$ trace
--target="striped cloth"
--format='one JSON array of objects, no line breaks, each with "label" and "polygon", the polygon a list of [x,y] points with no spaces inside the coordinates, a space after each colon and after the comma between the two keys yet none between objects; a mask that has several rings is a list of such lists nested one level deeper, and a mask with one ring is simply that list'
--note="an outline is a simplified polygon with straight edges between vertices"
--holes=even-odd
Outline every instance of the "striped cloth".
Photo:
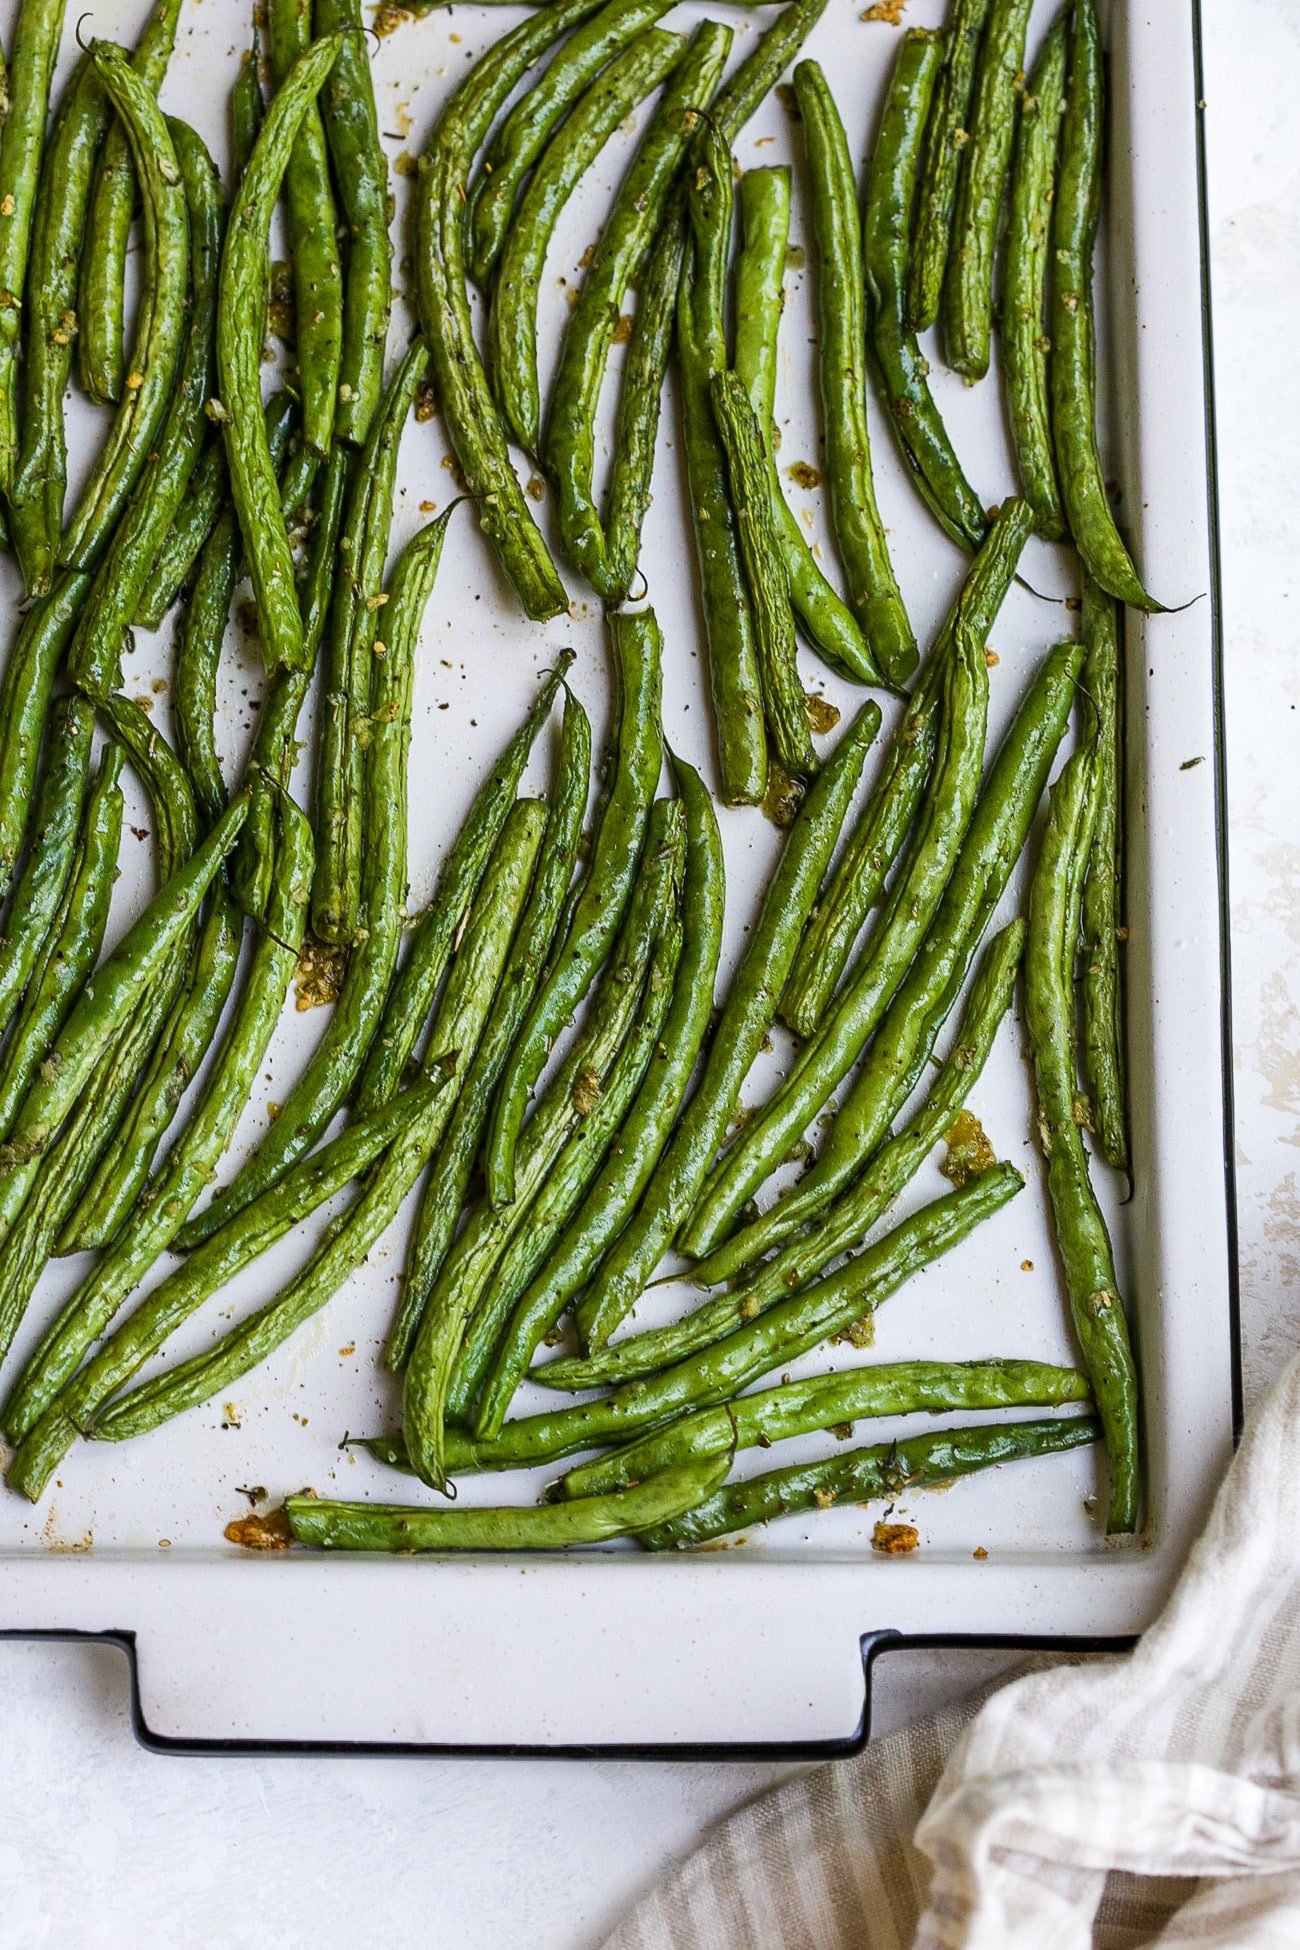
[{"label": "striped cloth", "polygon": [[1300,1361],[1282,1375],[1253,1421],[1167,1608],[1130,1656],[1064,1664],[1048,1662],[870,1746],[859,1758],[805,1775],[732,1817],[685,1866],[646,1899],[610,1940],[606,1950],[949,1950],[1174,1950],[1300,1950]]}]

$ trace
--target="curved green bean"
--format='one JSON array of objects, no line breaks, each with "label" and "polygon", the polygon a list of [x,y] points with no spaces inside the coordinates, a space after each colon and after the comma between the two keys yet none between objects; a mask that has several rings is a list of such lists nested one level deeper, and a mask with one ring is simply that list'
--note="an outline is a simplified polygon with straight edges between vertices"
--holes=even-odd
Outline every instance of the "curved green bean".
[{"label": "curved green bean", "polygon": [[528,756],[574,657],[566,650],[543,683],[535,703],[479,791],[464,824],[442,866],[434,894],[414,928],[406,961],[397,974],[355,1095],[356,1108],[365,1111],[386,1100],[399,1085],[426,1023],[449,957],[512,804]]},{"label": "curved green bean", "polygon": [[1034,510],[1036,530],[1048,539],[1058,539],[1066,532],[1052,441],[1048,371],[1050,346],[1046,334],[1045,302],[1061,116],[1064,108],[1068,21],[1063,13],[1049,32],[1021,100],[1013,159],[1004,264],[1001,327],[1007,413],[1022,491]]},{"label": "curved green bean", "polygon": [[64,403],[78,330],[77,279],[95,164],[112,111],[89,57],[82,55],[64,91],[44,152],[30,242],[31,258],[24,343],[20,439],[8,509],[13,540],[28,592],[43,595],[51,584],[62,525],[67,469]]},{"label": "curved green bean", "polygon": [[[662,393],[674,331],[677,296],[686,249],[687,227],[683,184],[682,193],[674,195],[641,276],[637,313],[618,406],[605,526],[607,554],[617,594],[625,596],[636,574],[642,524],[649,501]],[[770,91],[824,10],[828,0],[791,0],[718,93],[709,115],[724,144],[729,146]]]},{"label": "curved green bean", "polygon": [[415,221],[416,295],[418,316],[431,353],[443,423],[481,523],[528,617],[539,622],[565,613],[569,600],[548,549],[534,521],[510,459],[505,427],[494,401],[473,332],[465,274],[465,203],[472,160],[498,110],[535,61],[565,32],[595,11],[600,0],[558,0],[502,37],[475,66],[445,108],[422,160]]},{"label": "curved green bean", "polygon": [[542,153],[503,246],[488,324],[489,365],[502,414],[515,439],[529,453],[537,453],[540,440],[540,393],[537,370],[537,309],[545,257],[558,218],[575,187],[622,123],[672,72],[681,60],[685,45],[682,36],[651,28],[630,44],[591,85]]},{"label": "curved green bean", "polygon": [[660,226],[686,147],[715,88],[732,41],[731,29],[706,20],[696,30],[624,178],[605,223],[564,334],[559,363],[548,402],[541,451],[557,495],[557,516],[565,553],[603,598],[613,600],[623,593],[612,574],[593,489],[595,416],[608,356],[629,284]]},{"label": "curved green bean", "polygon": [[1116,526],[1108,498],[1096,440],[1095,333],[1092,291],[1092,259],[1100,211],[1104,86],[1100,32],[1094,0],[1080,0],[1073,13],[1067,93],[1052,228],[1050,403],[1058,472],[1068,526],[1086,568],[1101,587],[1118,600],[1147,611],[1160,608],[1144,588]]},{"label": "curved green bean", "polygon": [[953,0],[946,31],[944,67],[936,88],[926,134],[926,151],[918,199],[914,237],[908,270],[907,319],[914,332],[928,329],[938,317],[944,280],[949,264],[951,232],[963,155],[969,141],[968,119],[974,92],[975,76],[989,0]]},{"label": "curved green bean", "polygon": [[905,285],[916,177],[927,113],[942,58],[942,41],[927,30],[909,30],[900,46],[869,165],[864,223],[864,254],[870,327],[877,372],[892,425],[920,492],[948,534],[961,545],[973,549],[982,541],[989,525],[985,511],[964,474],[936,406],[926,376],[928,368],[905,316]]},{"label": "curved green bean", "polygon": [[339,54],[321,96],[321,109],[347,247],[337,405],[334,414],[334,434],[353,444],[364,443],[382,392],[384,359],[392,301],[392,251],[389,233],[389,178],[379,133],[374,94],[359,0],[314,0],[315,33],[342,32]]},{"label": "curved green bean", "polygon": [[780,1010],[784,1020],[805,1038],[816,1032],[847,965],[868,914],[879,899],[889,873],[912,824],[933,759],[940,685],[947,656],[960,628],[985,641],[1007,593],[1032,526],[1032,515],[1025,502],[1010,498],[1003,503],[927,662],[887,759],[834,876],[813,915],[794,962]]},{"label": "curved green bean", "polygon": [[1026,983],[1026,1018],[1033,1054],[1038,1103],[1038,1131],[1047,1162],[1048,1191],[1073,1322],[1104,1431],[1111,1476],[1108,1534],[1129,1534],[1137,1527],[1140,1490],[1139,1390],[1126,1317],[1105,1222],[1093,1191],[1076,1108],[1072,971],[1076,914],[1070,899],[1080,842],[1088,831],[1087,803],[1093,784],[1093,755],[1085,748],[1070,758],[1051,794],[1046,828],[1030,891]]},{"label": "curved green bean", "polygon": [[724,452],[760,670],[764,713],[774,755],[787,777],[806,781],[818,768],[796,657],[794,622],[785,558],[778,546],[762,437],[744,386],[735,372],[716,372],[709,386],[715,423]]},{"label": "curved green bean", "polygon": [[679,1115],[712,1017],[725,902],[725,871],[717,822],[707,790],[692,767],[674,758],[674,771],[686,810],[687,838],[682,903],[686,937],[675,980],[669,1014],[658,1044],[658,1055],[616,1138],[611,1157],[519,1301],[484,1388],[477,1426],[485,1437],[498,1433],[514,1394],[541,1340],[579,1293],[633,1213],[660,1160]]},{"label": "curved green bean", "polygon": [[784,299],[783,282],[787,257],[790,215],[790,170],[784,166],[747,170],[738,183],[743,241],[735,272],[735,336],[734,369],[744,385],[759,426],[777,540],[789,580],[791,602],[809,640],[824,660],[848,679],[877,685],[884,681],[854,616],[822,572],[810,544],[781,489],[773,446],[778,331]]},{"label": "curved green bean", "polygon": [[147,82],[138,75],[124,52],[110,43],[95,40],[90,47],[90,59],[128,137],[142,200],[145,264],[143,292],[123,396],[57,553],[60,564],[80,570],[92,567],[107,546],[153,448],[166,414],[184,341],[190,268],[190,225],[186,189],[170,129]]},{"label": "curved green bean", "polygon": [[1088,1379],[1076,1370],[1028,1360],[993,1359],[948,1363],[921,1361],[881,1364],[789,1383],[686,1416],[620,1450],[571,1469],[555,1487],[560,1500],[607,1493],[635,1485],[661,1469],[816,1432],[839,1429],[858,1420],[906,1414],[1027,1407],[1051,1407],[1090,1400]]},{"label": "curved green bean", "polygon": [[683,442],[717,746],[720,797],[728,806],[761,802],[769,775],[763,685],[753,612],[741,556],[738,525],[729,494],[726,457],[714,416],[711,383],[728,365],[725,316],[726,282],[732,223],[731,156],[714,121],[705,122],[688,158],[687,202],[693,246],[685,259],[677,306],[677,336]]},{"label": "curved green bean", "polygon": [[[983,1069],[998,1028],[1009,1007],[1024,940],[1024,926],[1017,921],[995,938],[983,959],[952,1048],[918,1112],[904,1129],[884,1146],[842,1195],[826,1204],[805,1229],[734,1287],[702,1303],[682,1318],[616,1342],[585,1358],[563,1359],[533,1370],[531,1378],[551,1387],[574,1389],[620,1382],[664,1368],[717,1341],[789,1293],[820,1277],[838,1254],[860,1246],[953,1122]],[[700,1284],[713,1281],[719,1254],[693,1270]]]},{"label": "curved green bean", "polygon": [[426,1298],[436,1280],[454,1236],[499,1078],[543,976],[561,924],[561,909],[578,855],[590,781],[591,729],[585,712],[575,696],[566,692],[556,782],[527,905],[514,940],[501,989],[474,1060],[464,1078],[451,1121],[428,1176],[409,1251],[402,1299],[386,1351],[387,1366],[398,1372],[405,1366]]},{"label": "curved green bean", "polygon": [[[318,101],[311,99],[298,122],[283,179],[295,292],[295,337],[304,440],[321,457],[329,454],[339,387],[343,331],[343,285],[338,246],[338,223],[325,138]],[[312,42],[311,0],[268,0],[265,11],[272,68],[277,86],[283,85]],[[344,44],[341,38],[335,42],[334,72]]]},{"label": "curved green bean", "polygon": [[215,167],[200,137],[184,122],[168,121],[189,215],[190,270],[188,322],[171,397],[156,445],[97,572],[68,655],[68,676],[80,688],[96,699],[120,685],[122,650],[157,553],[184,501],[201,446],[206,421],[204,409],[212,392],[217,284],[224,214]]},{"label": "curved green bean", "polygon": [[850,1069],[885,1012],[927,932],[953,872],[969,824],[983,760],[988,690],[983,638],[960,630],[946,665],[934,775],[909,852],[875,934],[868,943],[824,1026],[803,1050],[764,1109],[746,1127],[713,1174],[680,1237],[683,1250],[698,1258],[713,1249],[730,1229],[740,1209],[785,1157]]},{"label": "curved green bean", "polygon": [[514,1197],[514,1156],[530,1092],[541,1073],[551,1044],[604,960],[625,913],[642,852],[652,802],[663,761],[661,717],[661,634],[652,610],[608,616],[607,622],[616,689],[618,732],[612,785],[565,938],[532,1006],[502,1074],[489,1131],[485,1165],[492,1206],[508,1205]]},{"label": "curved green bean", "polygon": [[588,1346],[599,1349],[636,1303],[710,1171],[735,1111],[741,1086],[768,1031],[804,925],[824,875],[880,721],[879,707],[867,702],[812,785],[787,836],[778,867],[766,891],[710,1041],[704,1072],[637,1207],[597,1274],[580,1308],[580,1329]]},{"label": "curved green bean", "polygon": [[1128,1171],[1129,1155],[1125,1102],[1124,1015],[1119,946],[1123,936],[1123,709],[1118,616],[1113,601],[1085,574],[1083,592],[1083,630],[1087,653],[1080,685],[1096,718],[1094,781],[1095,822],[1082,893],[1082,1032],[1080,1050],[1098,1150],[1114,1169]]},{"label": "curved green bean", "polygon": [[795,68],[794,81],[811,181],[811,211],[818,256],[819,376],[826,446],[828,496],[835,535],[848,580],[850,602],[875,659],[891,684],[902,685],[916,667],[917,647],[890,560],[884,527],[876,504],[867,427],[865,374],[866,308],[857,192],[845,132],[824,74],[816,62],[804,60]]},{"label": "curved green bean", "polygon": [[[9,1441],[22,1446],[14,1466],[20,1488],[35,1500],[75,1433],[106,1399],[93,1383],[73,1376],[92,1344],[103,1337],[120,1307],[173,1239],[216,1167],[243,1111],[284,1002],[304,933],[312,856],[311,828],[301,813],[286,798],[266,926],[259,933],[249,973],[219,1055],[190,1120],[115,1246],[99,1259],[42,1338],[5,1403],[2,1420]],[[60,1429],[67,1437],[62,1449],[51,1439]]]},{"label": "curved green bean", "polygon": [[0,1139],[9,1134],[39,1066],[49,1051],[101,949],[118,857],[123,807],[119,779],[123,758],[122,747],[111,743],[105,747],[96,781],[87,801],[76,868],[68,882],[60,910],[54,921],[43,965],[35,971],[0,1064]]},{"label": "curved green bean", "polygon": [[977,58],[969,141],[964,150],[950,245],[950,262],[943,295],[944,342],[949,365],[971,383],[982,378],[989,369],[994,262],[1010,162],[1017,104],[1022,89],[1026,27],[1033,0],[992,0]]},{"label": "curved green bean", "polygon": [[861,1504],[873,1499],[895,1499],[906,1490],[945,1484],[974,1471],[1025,1458],[1058,1453],[1098,1440],[1099,1424],[1091,1415],[953,1429],[856,1450],[818,1463],[790,1466],[719,1490],[682,1517],[642,1533],[639,1539],[649,1549],[684,1549],[734,1531],[806,1511],[827,1509],[843,1502]]},{"label": "curved green bean", "polygon": [[545,1550],[601,1543],[682,1517],[724,1482],[728,1464],[726,1459],[666,1471],[634,1490],[558,1505],[485,1509],[423,1508],[330,1501],[301,1496],[287,1498],[284,1507],[296,1540],[329,1548],[400,1551],[427,1550]]},{"label": "curved green bean", "polygon": [[[108,127],[97,163],[95,188],[87,214],[77,303],[79,369],[82,386],[90,398],[104,405],[121,399],[126,374],[124,344],[124,291],[126,258],[137,193],[136,176],[129,139],[119,123]],[[132,57],[132,66],[157,97],[174,49],[181,0],[156,0]]]},{"label": "curved green bean", "polygon": [[31,838],[24,869],[16,884],[0,943],[0,1037],[5,1033],[43,949],[74,865],[90,760],[95,715],[88,701],[73,694],[58,699],[53,707],[47,757],[31,828]]},{"label": "curved green bean", "polygon": [[579,26],[536,83],[510,111],[487,147],[470,200],[468,220],[472,275],[477,283],[484,286],[522,220],[521,189],[560,125],[578,109],[598,81],[605,79],[613,62],[667,11],[672,0],[609,0],[598,13]]},{"label": "curved green bean", "polygon": [[223,433],[232,492],[248,557],[263,653],[268,669],[305,667],[302,619],[295,587],[293,562],[267,437],[261,390],[261,358],[264,332],[269,222],[298,132],[333,64],[341,41],[335,36],[317,42],[296,64],[272,102],[231,210],[221,268],[217,333],[217,356]]},{"label": "curved green bean", "polygon": [[0,261],[0,493],[7,499],[12,491],[19,441],[17,384],[30,237],[44,145],[50,89],[63,26],[64,0],[27,0],[16,13],[7,69],[6,112],[0,135]]}]

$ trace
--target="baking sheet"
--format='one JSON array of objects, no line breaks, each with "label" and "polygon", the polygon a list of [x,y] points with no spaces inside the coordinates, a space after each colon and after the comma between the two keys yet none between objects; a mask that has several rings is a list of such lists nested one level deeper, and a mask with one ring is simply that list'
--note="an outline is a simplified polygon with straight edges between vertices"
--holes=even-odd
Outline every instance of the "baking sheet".
[{"label": "baking sheet", "polygon": [[[922,1535],[915,1558],[884,1561],[868,1548],[879,1506],[791,1519],[722,1553],[664,1565],[629,1550],[523,1565],[244,1559],[221,1540],[253,1491],[394,1496],[396,1480],[340,1439],[393,1426],[397,1393],[377,1363],[401,1273],[406,1214],[343,1293],[233,1394],[130,1446],[80,1444],[39,1508],[0,1498],[0,1626],[136,1630],[147,1720],[165,1733],[206,1737],[542,1743],[828,1739],[851,1731],[862,1709],[858,1635],[876,1629],[1121,1634],[1138,1628],[1156,1604],[1227,1453],[1231,1429],[1231,1349],[1225,1192],[1212,609],[1192,29],[1182,10],[1114,6],[1108,19],[1112,157],[1103,238],[1108,303],[1102,325],[1111,464],[1147,583],[1182,613],[1128,621],[1131,1079],[1136,1166],[1133,1194],[1100,1172],[1145,1376],[1149,1520],[1139,1546],[1118,1552],[1100,1538],[1090,1509],[1099,1463],[1088,1450],[1010,1467],[896,1504]],[[576,650],[575,683],[600,732],[607,715],[602,620],[576,581],[570,618],[535,626],[522,619],[466,509],[455,518],[421,642],[412,755],[411,911],[419,906],[476,787],[560,646]],[[791,1374],[864,1360],[1010,1355],[1074,1361],[1046,1220],[1022,1027],[1010,1017],[971,1101],[998,1151],[1027,1172],[1027,1190],[946,1259],[915,1278],[879,1312],[875,1348],[810,1355]],[[665,733],[672,744],[714,777],[675,411],[667,404],[642,563],[665,637]],[[403,26],[373,50],[380,121],[395,170],[397,257],[409,252],[407,167],[466,63],[520,14],[459,6]],[[782,466],[817,459],[811,237],[787,107],[772,98],[735,145],[740,165],[796,161],[794,241],[811,260],[789,279],[778,392]],[[940,624],[966,568],[908,484],[874,398],[870,402],[876,484],[908,607],[923,644]],[[992,639],[990,749],[1043,650],[1074,627],[1069,556],[1034,541]],[[226,89],[248,35],[240,8],[187,4],[163,103],[192,119],[222,156]],[[834,0],[807,45],[830,75],[856,157],[864,157],[898,31]],[[547,262],[538,332],[544,386],[578,270],[643,117],[618,136],[565,214]],[[934,359],[935,394],[972,479],[990,503],[1014,487],[996,377],[969,389]],[[456,491],[437,420],[410,426],[402,449],[394,549]],[[728,863],[728,969],[780,840],[753,810],[720,814]],[[325,1214],[230,1286],[168,1349],[167,1360],[205,1346],[301,1262]],[[313,1011],[286,1015],[232,1156],[254,1142],[324,1023]],[[262,689],[256,648],[237,625],[222,672],[221,748],[237,768]],[[166,640],[139,637],[124,685],[168,725]],[[46,1275],[15,1362],[89,1262],[70,1259]],[[114,927],[147,897],[150,846],[130,839]],[[772,14],[690,2],[668,24],[719,14],[735,26],[737,60]],[[532,1496],[544,1473],[464,1480],[466,1502]],[[804,677],[847,713],[862,697],[803,654]],[[790,487],[794,504],[831,561],[822,495]],[[900,1216],[945,1188],[932,1161],[899,1203]],[[134,35],[137,9],[110,6],[95,14],[95,32]],[[638,1325],[681,1309],[689,1288],[647,1294]],[[938,24],[939,0],[911,0],[906,25]],[[781,1460],[826,1452],[830,1437],[785,1444]],[[857,1440],[883,1440],[916,1421],[861,1425]],[[1035,45],[1053,11],[1039,4],[1030,31]],[[999,919],[1024,905],[1018,874]],[[541,751],[527,782],[542,786],[550,751]],[[148,809],[135,803],[127,824],[147,833]],[[399,304],[391,344],[413,323]],[[768,1081],[790,1051],[777,1041]]]}]

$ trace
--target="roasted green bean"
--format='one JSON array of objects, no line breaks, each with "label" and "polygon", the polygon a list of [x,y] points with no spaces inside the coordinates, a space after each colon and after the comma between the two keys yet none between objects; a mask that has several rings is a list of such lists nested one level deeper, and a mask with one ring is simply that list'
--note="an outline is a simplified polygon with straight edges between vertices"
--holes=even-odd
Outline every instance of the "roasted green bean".
[{"label": "roasted green bean", "polygon": [[384,358],[391,307],[392,252],[389,234],[389,184],[387,164],[380,141],[376,108],[359,0],[314,0],[315,33],[342,32],[338,57],[322,92],[320,105],[347,247],[337,405],[334,414],[334,434],[356,445],[364,442],[382,393]]},{"label": "roasted green bean", "polygon": [[1036,530],[1048,539],[1059,539],[1065,531],[1052,439],[1048,373],[1050,345],[1046,335],[1045,303],[1061,118],[1064,106],[1068,22],[1064,13],[1050,30],[1021,100],[1013,159],[1004,266],[1001,326],[1007,413],[1022,491],[1034,511]]},{"label": "roasted green bean", "polygon": [[935,91],[926,137],[926,152],[918,199],[915,233],[908,273],[908,323],[915,332],[930,328],[938,316],[942,289],[949,262],[951,231],[963,154],[969,142],[968,118],[974,91],[976,68],[989,0],[953,0],[945,34],[945,63]]},{"label": "roasted green bean", "polygon": [[943,298],[944,343],[949,365],[970,382],[982,379],[989,366],[994,262],[1013,140],[1017,104],[1022,89],[1026,25],[1033,0],[991,0],[977,57],[969,140],[963,151]]},{"label": "roasted green bean", "polygon": [[1124,1016],[1119,946],[1123,938],[1123,700],[1119,646],[1119,620],[1114,602],[1085,573],[1083,600],[1083,627],[1087,653],[1080,686],[1096,718],[1094,781],[1095,821],[1082,894],[1082,1017],[1081,1058],[1098,1150],[1113,1168],[1126,1172],[1129,1162],[1125,1099]]},{"label": "roasted green bean", "polygon": [[63,25],[64,0],[27,0],[17,9],[6,77],[5,115],[0,136],[0,312],[0,491],[7,499],[13,486],[19,441],[17,384],[30,237],[42,158],[51,83]]},{"label": "roasted green bean", "polygon": [[[311,450],[324,457],[330,450],[339,386],[343,331],[343,283],[338,246],[338,223],[325,138],[318,101],[314,97],[306,106],[297,126],[283,178],[294,285],[295,340],[304,437]],[[277,86],[281,86],[312,45],[311,0],[268,0],[265,10],[272,67]],[[334,73],[344,46],[342,36],[335,42]]]},{"label": "roasted green bean", "polygon": [[0,944],[0,1037],[6,1032],[44,946],[75,862],[83,803],[88,779],[94,722],[93,709],[87,701],[73,694],[57,700],[53,708],[45,768],[34,810],[27,860],[15,887]]}]

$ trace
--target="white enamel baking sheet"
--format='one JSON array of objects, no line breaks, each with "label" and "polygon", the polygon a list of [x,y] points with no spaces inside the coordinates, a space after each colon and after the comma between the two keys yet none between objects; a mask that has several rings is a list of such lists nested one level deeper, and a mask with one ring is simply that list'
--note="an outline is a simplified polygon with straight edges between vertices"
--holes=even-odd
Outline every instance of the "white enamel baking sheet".
[{"label": "white enamel baking sheet", "polygon": [[[1099,1465],[1087,1450],[1003,1469],[897,1505],[922,1536],[910,1559],[884,1559],[869,1549],[878,1506],[791,1520],[723,1552],[664,1562],[628,1550],[546,1561],[392,1561],[242,1554],[223,1543],[224,1524],[250,1507],[243,1491],[400,1496],[400,1483],[339,1439],[392,1427],[397,1400],[377,1361],[402,1270],[403,1223],[329,1307],[232,1395],[131,1446],[80,1445],[38,1509],[0,1494],[0,1629],[122,1630],[136,1635],[143,1719],[158,1736],[189,1739],[503,1744],[814,1742],[851,1736],[863,1713],[862,1634],[1125,1635],[1143,1626],[1170,1582],[1231,1447],[1232,1353],[1225,1147],[1214,620],[1193,10],[1152,0],[1108,9],[1111,157],[1104,237],[1103,365],[1111,468],[1145,579],[1178,612],[1128,621],[1129,1049],[1135,1164],[1133,1197],[1105,1183],[1144,1377],[1149,1518],[1135,1548],[1108,1549],[1090,1511]],[[466,509],[455,519],[421,643],[412,762],[411,911],[421,902],[474,791],[560,645],[576,649],[575,684],[600,727],[608,716],[601,619],[575,582],[571,618],[542,626],[523,621]],[[1010,1018],[972,1101],[999,1151],[1027,1172],[1027,1190],[956,1252],[914,1280],[880,1312],[874,1350],[812,1356],[798,1372],[854,1358],[1074,1357],[1046,1224],[1022,1031]],[[675,407],[668,403],[645,543],[644,572],[665,633],[665,727],[672,744],[713,775],[700,634],[682,495]],[[406,24],[375,47],[373,71],[398,194],[397,257],[409,251],[407,159],[418,154],[447,91],[516,11],[463,6]],[[874,471],[901,582],[922,642],[932,639],[966,568],[907,483],[873,399]],[[193,119],[223,155],[226,92],[247,35],[247,10],[226,0],[187,0],[165,105]],[[833,0],[807,47],[825,66],[861,158],[899,33]],[[635,138],[622,131],[565,218],[547,265],[539,333],[544,384],[582,255]],[[1013,487],[996,377],[968,390],[935,360],[933,386],[968,471],[990,503]],[[778,397],[782,462],[817,461],[811,266],[791,277]],[[1041,651],[1076,623],[1071,613],[1017,587],[995,629],[990,738],[1001,732]],[[731,961],[779,842],[759,813],[724,812]],[[395,544],[455,492],[438,421],[411,425],[403,447]],[[261,686],[255,646],[234,631],[221,685],[221,745],[233,769],[248,738]],[[201,1348],[305,1256],[305,1235],[260,1262],[180,1337],[179,1352]],[[239,1137],[251,1145],[322,1025],[313,1012],[287,1016]],[[785,107],[771,99],[736,145],[741,167],[797,156]],[[140,638],[125,683],[168,723],[164,645]],[[1047,596],[1072,593],[1068,557],[1032,543],[1024,578]],[[17,1356],[86,1265],[71,1260],[48,1273]],[[517,1475],[462,1483],[466,1501],[533,1496],[540,1479]],[[128,837],[120,916],[145,895],[149,846]],[[93,31],[133,36],[138,8],[104,0]],[[725,8],[741,56],[772,13]],[[856,697],[807,657],[806,680],[848,710]],[[827,542],[821,495],[790,490],[814,535]],[[684,1304],[683,1288],[646,1297],[642,1324]],[[902,1211],[944,1189],[932,1166],[907,1193]],[[910,0],[907,24],[938,23],[940,0]],[[795,242],[809,244],[806,197],[796,171]],[[1030,32],[1036,44],[1054,10],[1040,3]],[[902,1423],[859,1428],[858,1440],[883,1439]],[[687,25],[707,10],[692,0],[671,17]],[[393,344],[412,322],[399,305]],[[1023,903],[1018,878],[1003,917]],[[828,1446],[810,1437],[790,1457]]]}]

